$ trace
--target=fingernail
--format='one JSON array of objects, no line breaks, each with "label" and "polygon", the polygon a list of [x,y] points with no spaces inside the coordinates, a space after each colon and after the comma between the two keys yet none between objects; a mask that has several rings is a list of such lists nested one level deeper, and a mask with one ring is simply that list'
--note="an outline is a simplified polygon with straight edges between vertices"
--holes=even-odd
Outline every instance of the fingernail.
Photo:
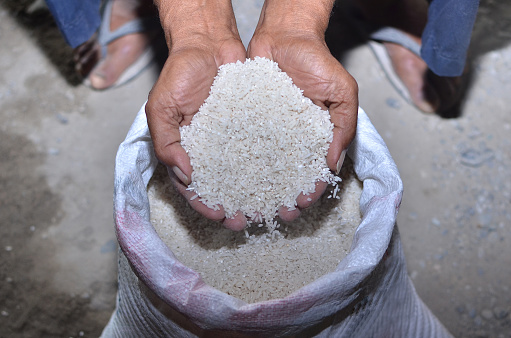
[{"label": "fingernail", "polygon": [[345,158],[346,152],[347,150],[345,149],[341,152],[340,157],[337,163],[336,170],[336,174],[337,176],[340,172]]},{"label": "fingernail", "polygon": [[189,185],[190,182],[187,176],[181,171],[179,167],[175,166],[171,168],[172,169],[174,173],[179,180],[186,185]]}]

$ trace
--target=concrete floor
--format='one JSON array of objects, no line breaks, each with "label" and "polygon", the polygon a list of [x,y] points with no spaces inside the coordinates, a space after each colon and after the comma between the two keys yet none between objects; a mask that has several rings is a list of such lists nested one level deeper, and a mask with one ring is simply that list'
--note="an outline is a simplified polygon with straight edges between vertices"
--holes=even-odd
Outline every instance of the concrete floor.
[{"label": "concrete floor", "polygon": [[[158,69],[156,65],[125,86],[103,92],[95,92],[81,85],[73,75],[70,49],[66,47],[46,12],[25,13],[26,0],[18,2],[3,0],[0,4],[0,287],[0,337],[97,337],[114,307],[116,286],[116,245],[112,214],[113,176],[115,153],[157,76]],[[422,114],[402,100],[387,80],[367,45],[356,46],[342,55],[342,62],[359,83],[361,104],[386,142],[399,168],[405,189],[398,222],[410,274],[420,296],[452,333],[458,337],[511,337],[511,173],[510,131],[511,127],[510,89],[511,57],[511,5],[504,0],[482,1],[472,44],[474,59],[472,81],[458,118],[444,118]],[[243,41],[249,41],[261,2],[234,1]]]}]

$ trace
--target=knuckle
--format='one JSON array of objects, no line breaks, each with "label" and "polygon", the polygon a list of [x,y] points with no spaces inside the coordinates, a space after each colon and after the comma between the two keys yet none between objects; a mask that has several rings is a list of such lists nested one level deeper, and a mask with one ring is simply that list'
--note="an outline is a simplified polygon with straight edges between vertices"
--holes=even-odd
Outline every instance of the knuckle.
[{"label": "knuckle", "polygon": [[163,149],[164,149],[163,147],[159,146],[156,144],[154,144],[154,152],[156,157],[160,162],[165,163],[167,162],[166,159],[165,153]]},{"label": "knuckle", "polygon": [[354,77],[349,74],[348,73],[344,80],[344,86],[343,84],[345,95],[348,97],[358,97],[358,95],[359,89],[358,84]]},{"label": "knuckle", "polygon": [[158,120],[158,124],[162,123],[165,125],[169,125],[173,128],[178,127],[183,118],[179,108],[179,104],[173,97],[173,95],[169,95],[168,97],[156,97],[150,94],[149,99],[146,105],[146,112],[151,116],[147,116]]}]

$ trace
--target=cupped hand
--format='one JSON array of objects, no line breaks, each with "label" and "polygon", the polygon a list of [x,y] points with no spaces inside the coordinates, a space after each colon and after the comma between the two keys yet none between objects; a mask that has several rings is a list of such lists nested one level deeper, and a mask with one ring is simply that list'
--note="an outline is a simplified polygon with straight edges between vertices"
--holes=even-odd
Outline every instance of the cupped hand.
[{"label": "cupped hand", "polygon": [[[257,56],[268,58],[278,63],[280,68],[291,77],[295,85],[303,90],[303,94],[324,110],[328,110],[334,127],[333,141],[330,145],[326,160],[330,169],[337,173],[339,172],[345,157],[346,150],[355,135],[358,109],[358,87],[355,80],[331,54],[324,40],[324,35],[304,30],[287,30],[282,28],[266,27],[261,21],[249,45],[248,55],[251,59]],[[284,220],[292,220],[299,216],[301,209],[308,207],[318,200],[328,187],[325,182],[317,181],[315,192],[306,196],[302,194],[297,198],[297,208],[292,210],[284,207],[280,208],[279,215]]]},{"label": "cupped hand", "polygon": [[189,157],[180,143],[180,126],[189,124],[192,118],[207,97],[217,71],[221,65],[246,59],[246,51],[240,39],[235,36],[227,39],[216,40],[199,38],[192,41],[175,41],[170,50],[168,58],[158,79],[150,93],[146,108],[146,113],[155,153],[158,159],[169,168],[172,179],[178,190],[188,201],[193,208],[206,217],[213,220],[222,220],[225,226],[234,230],[240,230],[244,228],[246,223],[245,217],[238,213],[233,218],[225,219],[225,214],[222,207],[218,210],[214,210],[207,207],[197,199],[192,199],[195,193],[186,189],[191,180],[192,168]]}]

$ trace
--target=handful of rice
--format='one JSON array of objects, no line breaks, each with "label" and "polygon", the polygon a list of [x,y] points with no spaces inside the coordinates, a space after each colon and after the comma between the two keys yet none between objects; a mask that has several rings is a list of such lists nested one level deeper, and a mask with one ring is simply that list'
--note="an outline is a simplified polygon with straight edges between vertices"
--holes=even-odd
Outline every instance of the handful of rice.
[{"label": "handful of rice", "polygon": [[181,127],[181,144],[190,157],[193,172],[188,189],[195,192],[202,203],[213,209],[223,206],[227,218],[232,217],[239,209],[247,218],[260,222],[265,219],[268,226],[276,226],[272,220],[276,217],[279,207],[284,206],[292,209],[296,207],[296,199],[301,192],[306,195],[314,192],[316,181],[322,181],[336,185],[340,178],[334,175],[327,166],[326,157],[333,134],[333,125],[328,112],[323,110],[306,97],[286,73],[281,71],[276,63],[267,59],[257,57],[253,60],[248,59],[243,63],[239,61],[221,66],[210,90],[210,94],[189,125]]}]

